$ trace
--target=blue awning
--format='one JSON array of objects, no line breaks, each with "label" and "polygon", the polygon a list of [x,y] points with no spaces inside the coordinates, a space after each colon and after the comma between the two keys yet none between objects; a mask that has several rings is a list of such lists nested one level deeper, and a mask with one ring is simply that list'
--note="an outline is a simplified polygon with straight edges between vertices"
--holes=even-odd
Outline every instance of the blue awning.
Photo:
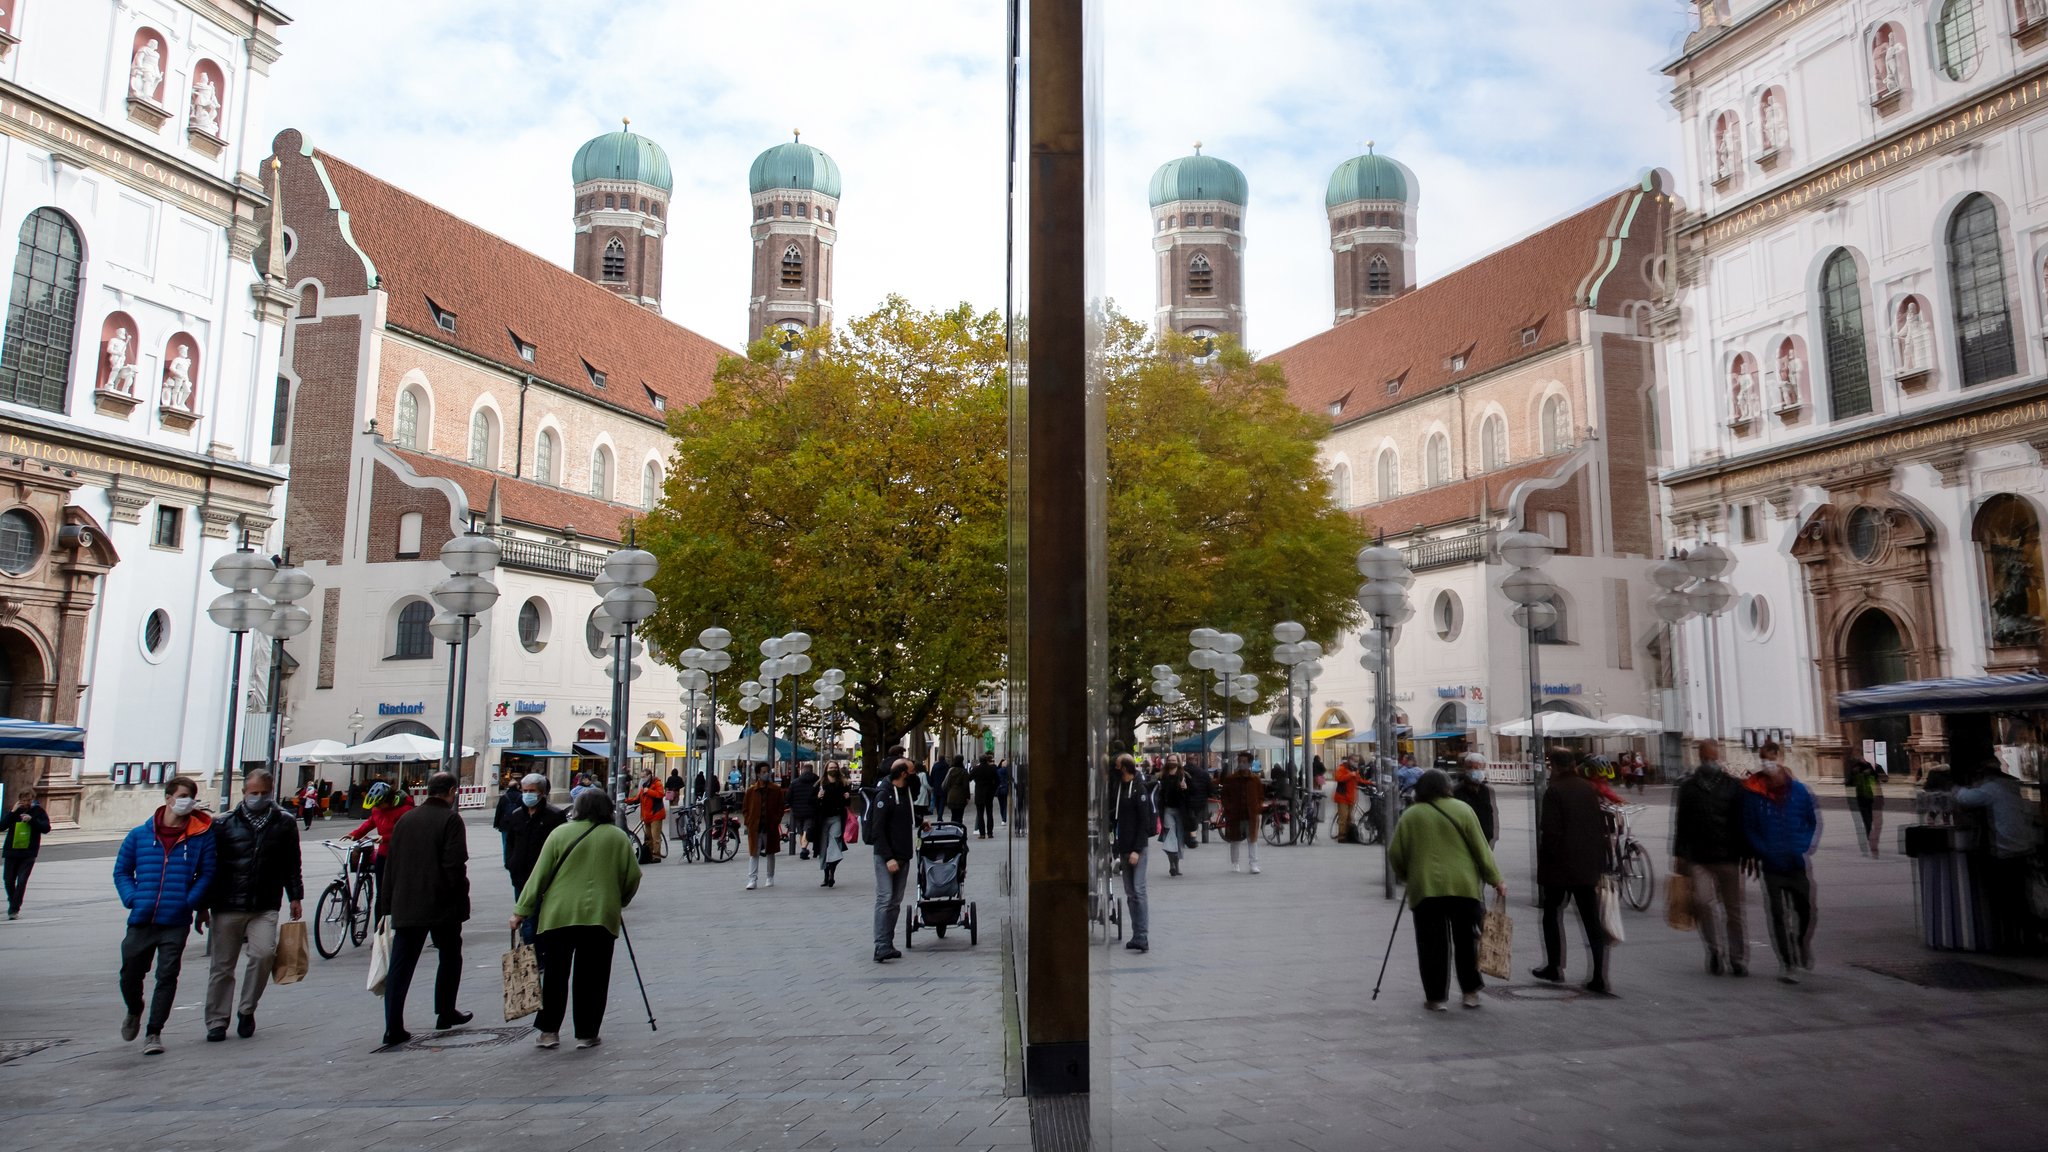
[{"label": "blue awning", "polygon": [[49,756],[64,758],[80,758],[83,754],[84,730],[78,727],[49,724],[20,719],[0,718],[0,754]]},{"label": "blue awning", "polygon": [[1464,739],[1470,737],[1470,732],[1464,729],[1455,729],[1433,732],[1415,737],[1413,739],[1431,741],[1444,741],[1456,739]]},{"label": "blue awning", "polygon": [[578,742],[573,745],[576,754],[585,757],[608,760],[611,756],[611,750],[608,745],[592,742]]},{"label": "blue awning", "polygon": [[505,749],[504,755],[516,755],[531,758],[545,759],[562,758],[575,758],[578,753],[542,748],[529,748],[509,747]]},{"label": "blue awning", "polygon": [[2048,676],[2036,672],[1981,677],[1943,678],[1903,682],[1838,693],[1836,700],[1839,717],[1846,720],[1915,713],[1979,713],[2048,709]]},{"label": "blue awning", "polygon": [[[1351,737],[1351,742],[1370,743],[1377,743],[1376,729],[1367,729]],[[1412,727],[1408,725],[1396,725],[1396,738],[1409,738],[1412,734]]]}]

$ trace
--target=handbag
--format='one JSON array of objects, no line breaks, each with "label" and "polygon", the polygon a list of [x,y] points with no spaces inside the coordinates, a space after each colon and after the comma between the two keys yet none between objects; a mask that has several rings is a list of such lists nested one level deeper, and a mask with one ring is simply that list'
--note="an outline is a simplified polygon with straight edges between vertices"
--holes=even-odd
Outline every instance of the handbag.
[{"label": "handbag", "polygon": [[306,923],[302,920],[293,920],[280,923],[270,982],[277,984],[292,984],[304,979],[308,971],[309,961]]},{"label": "handbag", "polygon": [[533,945],[521,943],[515,930],[511,935],[511,947],[501,956],[501,976],[503,988],[504,1019],[508,1023],[539,1012],[542,1000],[541,981],[536,949]]},{"label": "handbag", "polygon": [[1507,911],[1506,899],[1496,894],[1484,913],[1478,948],[1478,968],[1482,974],[1504,980],[1510,980],[1513,927]]},{"label": "handbag", "polygon": [[1625,942],[1618,890],[1612,875],[1603,875],[1598,882],[1597,891],[1601,926],[1609,944]]},{"label": "handbag", "polygon": [[394,943],[394,932],[388,915],[379,919],[372,933],[367,986],[367,990],[374,995],[380,996],[384,995]]},{"label": "handbag", "polygon": [[1693,932],[1697,927],[1693,907],[1694,890],[1691,876],[1681,872],[1675,872],[1668,879],[1666,897],[1666,919],[1668,927],[1683,932]]}]

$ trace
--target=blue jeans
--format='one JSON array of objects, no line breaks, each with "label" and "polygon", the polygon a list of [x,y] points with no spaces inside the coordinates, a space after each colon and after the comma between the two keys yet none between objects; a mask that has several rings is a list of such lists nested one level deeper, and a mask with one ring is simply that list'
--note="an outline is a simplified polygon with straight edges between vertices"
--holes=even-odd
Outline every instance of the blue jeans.
[{"label": "blue jeans", "polygon": [[877,890],[874,917],[874,952],[879,955],[893,948],[893,936],[906,886],[913,864],[908,860],[900,862],[898,870],[892,875],[887,869],[888,857],[878,851],[874,857]]},{"label": "blue jeans", "polygon": [[1148,947],[1149,903],[1147,888],[1147,875],[1149,864],[1149,850],[1141,849],[1137,854],[1139,858],[1136,865],[1129,864],[1127,857],[1123,862],[1123,883],[1126,900],[1130,913],[1131,943]]}]

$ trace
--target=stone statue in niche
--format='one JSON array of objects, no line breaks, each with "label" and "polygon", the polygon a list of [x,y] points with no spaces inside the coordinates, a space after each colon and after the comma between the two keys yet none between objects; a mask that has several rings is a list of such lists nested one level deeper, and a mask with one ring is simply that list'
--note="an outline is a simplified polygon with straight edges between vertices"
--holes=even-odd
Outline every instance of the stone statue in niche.
[{"label": "stone statue in niche", "polygon": [[106,353],[108,364],[107,388],[111,391],[132,394],[133,386],[134,368],[128,364],[128,354],[130,339],[127,329],[119,328],[106,344]]},{"label": "stone statue in niche", "polygon": [[1778,361],[1778,373],[1779,387],[1778,406],[1781,411],[1799,408],[1802,402],[1801,380],[1803,375],[1803,365],[1794,345],[1788,340],[1780,349]]},{"label": "stone statue in niche", "polygon": [[163,75],[161,64],[161,51],[155,39],[145,39],[137,48],[132,61],[129,85],[131,95],[139,99],[153,103]]},{"label": "stone statue in niche", "polygon": [[1929,370],[1931,334],[1917,297],[1909,297],[1901,306],[1895,334],[1899,372],[1904,376]]},{"label": "stone statue in niche", "polygon": [[1782,103],[1775,90],[1766,90],[1760,99],[1759,112],[1762,148],[1766,152],[1776,152],[1787,144],[1787,125]]},{"label": "stone statue in niche", "polygon": [[2018,9],[2021,25],[2031,25],[2048,19],[2048,0],[2019,0]]},{"label": "stone statue in niche", "polygon": [[1891,26],[1887,25],[1879,31],[1873,42],[1873,68],[1876,92],[1881,96],[1898,92],[1902,89],[1905,66],[1903,45],[1895,34]]},{"label": "stone statue in niche", "polygon": [[1715,151],[1715,176],[1717,180],[1725,180],[1733,175],[1735,163],[1733,121],[1731,117],[1723,116],[1716,124],[1714,143]]},{"label": "stone statue in niche", "polygon": [[192,361],[187,345],[179,344],[173,350],[174,354],[167,367],[163,390],[163,404],[182,411],[192,411],[193,383],[188,376]]},{"label": "stone statue in niche", "polygon": [[2043,630],[2043,621],[2033,608],[2037,572],[2030,559],[2028,540],[2007,535],[1985,541],[1987,571],[1991,579],[1990,604],[1992,643],[1998,647],[2038,643]]},{"label": "stone statue in niche", "polygon": [[201,73],[195,82],[192,95],[192,125],[194,129],[208,136],[218,136],[222,106],[217,87],[209,75]]},{"label": "stone statue in niche", "polygon": [[1760,399],[1757,374],[1752,362],[1745,360],[1738,363],[1735,369],[1733,383],[1733,416],[1735,424],[1748,423],[1757,418]]}]

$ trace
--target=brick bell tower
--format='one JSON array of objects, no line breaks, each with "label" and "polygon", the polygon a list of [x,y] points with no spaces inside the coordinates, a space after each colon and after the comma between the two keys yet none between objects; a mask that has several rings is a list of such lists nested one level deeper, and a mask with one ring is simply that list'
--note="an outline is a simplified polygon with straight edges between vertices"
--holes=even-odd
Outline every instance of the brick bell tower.
[{"label": "brick bell tower", "polygon": [[1228,334],[1243,342],[1247,330],[1243,299],[1243,214],[1248,198],[1248,184],[1241,170],[1224,160],[1201,154],[1199,141],[1194,154],[1167,162],[1155,171],[1148,190],[1155,229],[1154,245],[1157,283],[1156,329],[1201,337]]},{"label": "brick bell tower", "polygon": [[669,159],[656,143],[631,132],[629,119],[620,130],[587,141],[573,159],[575,249],[573,268],[576,274],[656,312],[660,311],[666,218],[673,182]]},{"label": "brick bell tower", "polygon": [[802,142],[796,132],[792,141],[772,147],[754,159],[749,179],[752,208],[753,277],[749,302],[749,344],[775,329],[801,331],[830,324],[832,316],[832,284],[841,183],[838,167],[826,153]]},{"label": "brick bell tower", "polygon": [[1325,194],[1334,264],[1335,325],[1356,318],[1414,289],[1415,218],[1420,188],[1411,170],[1392,158],[1373,153],[1370,140],[1367,153],[1345,161],[1334,171]]}]

